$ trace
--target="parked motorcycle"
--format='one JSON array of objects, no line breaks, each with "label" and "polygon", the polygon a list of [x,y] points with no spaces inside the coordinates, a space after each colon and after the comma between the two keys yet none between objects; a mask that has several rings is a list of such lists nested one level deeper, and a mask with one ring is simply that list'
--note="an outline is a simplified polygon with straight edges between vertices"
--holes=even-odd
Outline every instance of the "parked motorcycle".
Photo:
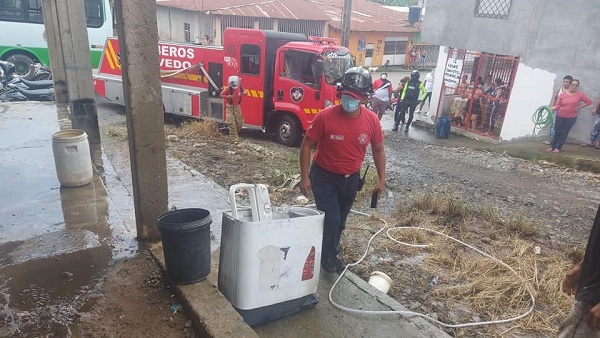
[{"label": "parked motorcycle", "polygon": [[31,78],[35,81],[44,80],[51,80],[52,78],[51,68],[43,65],[39,63],[35,63],[30,65],[30,73],[34,76]]},{"label": "parked motorcycle", "polygon": [[[32,81],[26,80],[16,75],[16,70],[14,64],[4,61],[0,61],[0,101],[4,102],[9,101],[24,101],[28,100],[37,101],[53,101],[54,97],[53,80],[46,80]],[[35,68],[38,69],[38,74],[42,74],[46,72],[41,68]]]}]

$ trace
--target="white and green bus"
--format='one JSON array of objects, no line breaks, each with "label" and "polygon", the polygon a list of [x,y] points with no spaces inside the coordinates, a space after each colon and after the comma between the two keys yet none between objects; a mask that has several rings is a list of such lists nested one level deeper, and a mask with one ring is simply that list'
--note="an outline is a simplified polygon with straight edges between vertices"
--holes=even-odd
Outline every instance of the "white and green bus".
[{"label": "white and green bus", "polygon": [[[16,67],[16,72],[21,76],[29,75],[30,64],[38,62],[47,66],[50,64],[44,24],[42,13],[42,0],[0,0],[0,59],[14,63]],[[73,1],[84,1],[86,10],[88,39],[90,44],[91,61],[93,69],[98,65],[106,38],[113,36],[113,18],[109,0],[69,0]]]}]

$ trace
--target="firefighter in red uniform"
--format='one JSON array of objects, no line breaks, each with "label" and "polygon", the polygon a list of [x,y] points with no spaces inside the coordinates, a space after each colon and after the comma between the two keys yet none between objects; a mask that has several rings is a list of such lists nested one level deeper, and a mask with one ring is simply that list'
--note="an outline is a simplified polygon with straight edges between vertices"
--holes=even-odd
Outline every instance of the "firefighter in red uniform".
[{"label": "firefighter in red uniform", "polygon": [[[370,143],[379,180],[372,191],[378,195],[385,189],[385,169],[386,161],[383,140],[383,134],[378,116],[362,105],[372,92],[372,82],[370,74],[360,66],[348,69],[342,78],[338,94],[342,104],[328,107],[315,116],[306,133],[302,143],[299,156],[301,176],[300,189],[305,196],[312,190],[317,208],[325,213],[321,265],[326,272],[340,272],[344,270],[344,265],[338,257],[340,238],[357,193],[359,183],[360,169],[364,160],[367,148]],[[311,152],[316,144],[316,149],[311,167]]]},{"label": "firefighter in red uniform", "polygon": [[238,132],[240,131],[244,123],[244,119],[240,107],[241,101],[243,96],[248,95],[240,84],[240,78],[237,76],[230,76],[228,80],[228,88],[226,88],[220,93],[220,97],[224,99],[224,102],[226,114],[226,120],[228,125],[231,141],[236,145],[239,141]]}]

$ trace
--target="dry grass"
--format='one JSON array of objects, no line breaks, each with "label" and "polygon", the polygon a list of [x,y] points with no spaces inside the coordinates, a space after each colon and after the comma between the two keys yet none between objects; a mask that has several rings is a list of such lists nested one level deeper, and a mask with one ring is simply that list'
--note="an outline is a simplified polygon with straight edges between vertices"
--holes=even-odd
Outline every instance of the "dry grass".
[{"label": "dry grass", "polygon": [[218,124],[210,121],[199,120],[195,121],[191,121],[183,123],[180,127],[176,128],[170,128],[168,132],[176,135],[182,138],[188,139],[192,139],[196,141],[217,140],[226,140],[226,136],[219,131]]},{"label": "dry grass", "polygon": [[109,137],[115,138],[119,141],[125,141],[128,139],[128,135],[126,127],[108,127],[106,131],[106,135],[111,136]]},{"label": "dry grass", "polygon": [[[372,188],[377,184],[378,177],[375,166],[371,165],[367,173],[365,178],[366,180],[363,189],[357,193],[357,199],[369,198],[370,202],[370,197],[372,193]],[[360,172],[361,178],[364,173],[366,167],[362,167]]]},{"label": "dry grass", "polygon": [[[415,196],[410,202],[399,204],[389,226],[416,226],[436,230],[462,240],[480,249],[513,268],[517,275],[499,263],[447,238],[417,228],[393,231],[394,238],[403,242],[417,244],[432,244],[426,248],[412,248],[395,243],[383,234],[374,242],[370,255],[394,258],[396,263],[386,264],[372,260],[362,264],[365,271],[360,274],[365,278],[374,270],[384,271],[396,282],[390,293],[391,297],[410,302],[418,301],[424,305],[418,312],[436,312],[441,320],[450,323],[465,323],[473,321],[473,316],[478,316],[483,321],[512,318],[525,313],[532,306],[528,290],[532,292],[536,300],[534,311],[523,319],[509,323],[454,330],[453,334],[462,337],[485,336],[489,337],[508,336],[553,336],[568,311],[573,300],[561,292],[561,284],[566,271],[582,257],[584,245],[574,248],[563,248],[560,244],[543,246],[541,254],[534,254],[534,247],[539,244],[532,241],[539,232],[536,223],[519,214],[503,220],[495,206],[471,207],[457,197],[444,193]],[[382,226],[381,222],[372,221],[368,227],[361,225],[358,229],[368,230],[372,233]],[[345,257],[348,262],[361,256],[355,252]],[[342,252],[347,253],[351,245],[345,245]],[[469,311],[457,311],[457,307]],[[365,250],[362,246],[354,251]]]}]

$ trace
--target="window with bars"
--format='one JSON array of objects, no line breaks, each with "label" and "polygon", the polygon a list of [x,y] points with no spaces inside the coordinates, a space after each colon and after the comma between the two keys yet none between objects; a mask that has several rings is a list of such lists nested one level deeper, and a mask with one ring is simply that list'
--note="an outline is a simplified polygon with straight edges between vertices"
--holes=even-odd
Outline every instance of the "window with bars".
[{"label": "window with bars", "polygon": [[384,50],[384,55],[388,55],[403,54],[406,52],[407,45],[407,41],[385,41]]},{"label": "window with bars", "polygon": [[191,27],[190,23],[184,23],[184,41],[187,42],[191,42]]},{"label": "window with bars", "polygon": [[492,18],[503,19],[507,19],[509,15],[512,0],[477,0],[475,9],[475,13],[474,13],[476,17]]}]

